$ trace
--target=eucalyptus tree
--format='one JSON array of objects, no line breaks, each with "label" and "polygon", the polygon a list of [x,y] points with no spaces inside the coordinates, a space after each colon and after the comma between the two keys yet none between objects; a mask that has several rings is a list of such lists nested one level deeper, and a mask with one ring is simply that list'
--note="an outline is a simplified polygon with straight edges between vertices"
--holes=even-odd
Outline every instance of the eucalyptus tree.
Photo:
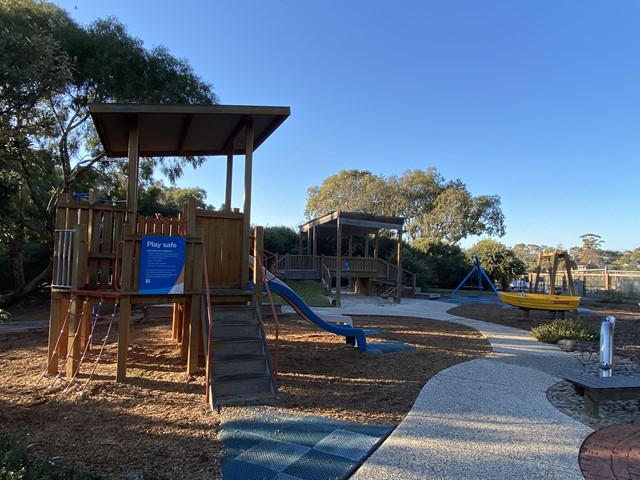
[{"label": "eucalyptus tree", "polygon": [[[123,188],[123,164],[107,158],[98,141],[87,109],[92,102],[128,102],[213,104],[219,101],[211,86],[195,74],[186,60],[175,58],[162,46],[146,49],[142,41],[130,35],[124,25],[115,18],[99,19],[87,26],[78,25],[63,9],[51,2],[31,0],[0,0],[0,91],[1,139],[0,196],[10,213],[0,225],[4,248],[15,249],[10,255],[19,259],[26,235],[45,232],[52,241],[54,211],[59,194],[71,192],[76,186],[85,186],[88,180],[113,191]],[[141,161],[141,179],[152,185],[154,173],[160,170],[173,182],[180,177],[185,162],[199,167],[203,158],[160,159],[148,158]],[[50,274],[50,265],[31,282],[26,283],[18,261],[13,264],[14,291],[0,300],[0,306],[13,302],[38,286]]]},{"label": "eucalyptus tree", "polygon": [[468,250],[469,255],[476,253],[483,268],[491,279],[504,289],[507,289],[509,282],[526,272],[526,264],[516,256],[514,252],[501,243],[490,239],[486,239],[479,241]]},{"label": "eucalyptus tree", "polygon": [[425,170],[408,170],[399,176],[389,176],[375,175],[368,171],[354,170],[344,170],[323,180],[321,185],[310,187],[307,191],[307,202],[305,212],[307,219],[320,216],[334,210],[342,210],[404,217],[406,232],[412,240],[425,237],[432,240],[454,244],[471,235],[487,235],[502,236],[505,231],[503,214],[500,207],[500,198],[496,195],[473,196],[461,180],[446,181],[433,167]]}]

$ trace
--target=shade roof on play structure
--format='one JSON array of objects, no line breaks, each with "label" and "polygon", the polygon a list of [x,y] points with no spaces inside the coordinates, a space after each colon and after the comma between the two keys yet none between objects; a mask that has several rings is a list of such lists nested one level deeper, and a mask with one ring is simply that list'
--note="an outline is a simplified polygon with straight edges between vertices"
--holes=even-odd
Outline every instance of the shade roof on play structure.
[{"label": "shade roof on play structure", "polygon": [[379,229],[398,230],[402,230],[404,222],[404,217],[399,217],[387,216],[356,212],[334,211],[310,221],[300,226],[300,230],[304,232],[313,228],[326,229],[331,229],[335,231],[339,222],[342,228],[343,235],[357,234],[356,235],[371,233],[375,234]]},{"label": "shade roof on play structure", "polygon": [[252,120],[254,125],[253,150],[257,149],[286,119],[290,114],[290,107],[257,106],[152,104],[127,104],[105,103],[103,104],[91,104],[89,110],[106,153],[109,158],[127,157],[130,128],[132,119],[137,119],[140,156],[207,156],[235,154],[246,155],[246,125]]}]

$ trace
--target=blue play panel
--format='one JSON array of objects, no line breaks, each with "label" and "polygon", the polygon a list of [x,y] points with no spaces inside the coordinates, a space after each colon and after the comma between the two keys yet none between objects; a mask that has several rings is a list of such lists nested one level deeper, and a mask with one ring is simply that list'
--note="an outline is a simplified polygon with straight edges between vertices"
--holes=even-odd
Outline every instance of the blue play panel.
[{"label": "blue play panel", "polygon": [[252,409],[247,417],[223,422],[220,436],[223,443],[224,451],[222,466],[222,475],[224,480],[250,480],[254,479],[305,480],[340,479],[346,478],[391,431],[394,427],[386,425],[363,425],[311,415],[295,415],[283,412],[274,413]]}]

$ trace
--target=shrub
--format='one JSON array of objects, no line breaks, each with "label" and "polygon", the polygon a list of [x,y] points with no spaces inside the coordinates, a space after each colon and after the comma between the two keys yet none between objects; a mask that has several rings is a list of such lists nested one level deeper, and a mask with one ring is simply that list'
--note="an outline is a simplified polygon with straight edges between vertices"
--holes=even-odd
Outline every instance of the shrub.
[{"label": "shrub", "polygon": [[598,331],[591,325],[575,320],[559,319],[547,324],[541,325],[531,329],[532,336],[541,342],[555,344],[560,340],[566,339],[590,341],[595,340],[599,337]]},{"label": "shrub", "polygon": [[624,292],[615,290],[606,290],[603,297],[600,301],[602,303],[617,304],[624,303]]},{"label": "shrub", "polygon": [[0,309],[0,323],[4,322],[9,321],[11,316],[10,312],[6,311],[7,310]]}]

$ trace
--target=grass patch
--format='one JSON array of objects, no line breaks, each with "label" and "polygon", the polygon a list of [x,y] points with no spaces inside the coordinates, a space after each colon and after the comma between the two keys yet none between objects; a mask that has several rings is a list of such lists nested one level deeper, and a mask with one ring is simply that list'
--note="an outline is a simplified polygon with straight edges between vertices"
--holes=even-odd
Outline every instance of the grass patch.
[{"label": "grass patch", "polygon": [[[285,282],[289,287],[304,300],[307,305],[311,307],[326,307],[330,306],[328,298],[324,293],[322,282],[309,280],[303,281],[292,281],[294,280]],[[276,294],[273,294],[274,303],[286,304],[286,301]]]},{"label": "grass patch", "polygon": [[531,329],[532,336],[538,340],[545,343],[555,344],[560,340],[564,339],[590,341],[596,340],[599,336],[598,331],[591,325],[578,321],[580,320],[560,319],[547,324],[538,326]]}]

